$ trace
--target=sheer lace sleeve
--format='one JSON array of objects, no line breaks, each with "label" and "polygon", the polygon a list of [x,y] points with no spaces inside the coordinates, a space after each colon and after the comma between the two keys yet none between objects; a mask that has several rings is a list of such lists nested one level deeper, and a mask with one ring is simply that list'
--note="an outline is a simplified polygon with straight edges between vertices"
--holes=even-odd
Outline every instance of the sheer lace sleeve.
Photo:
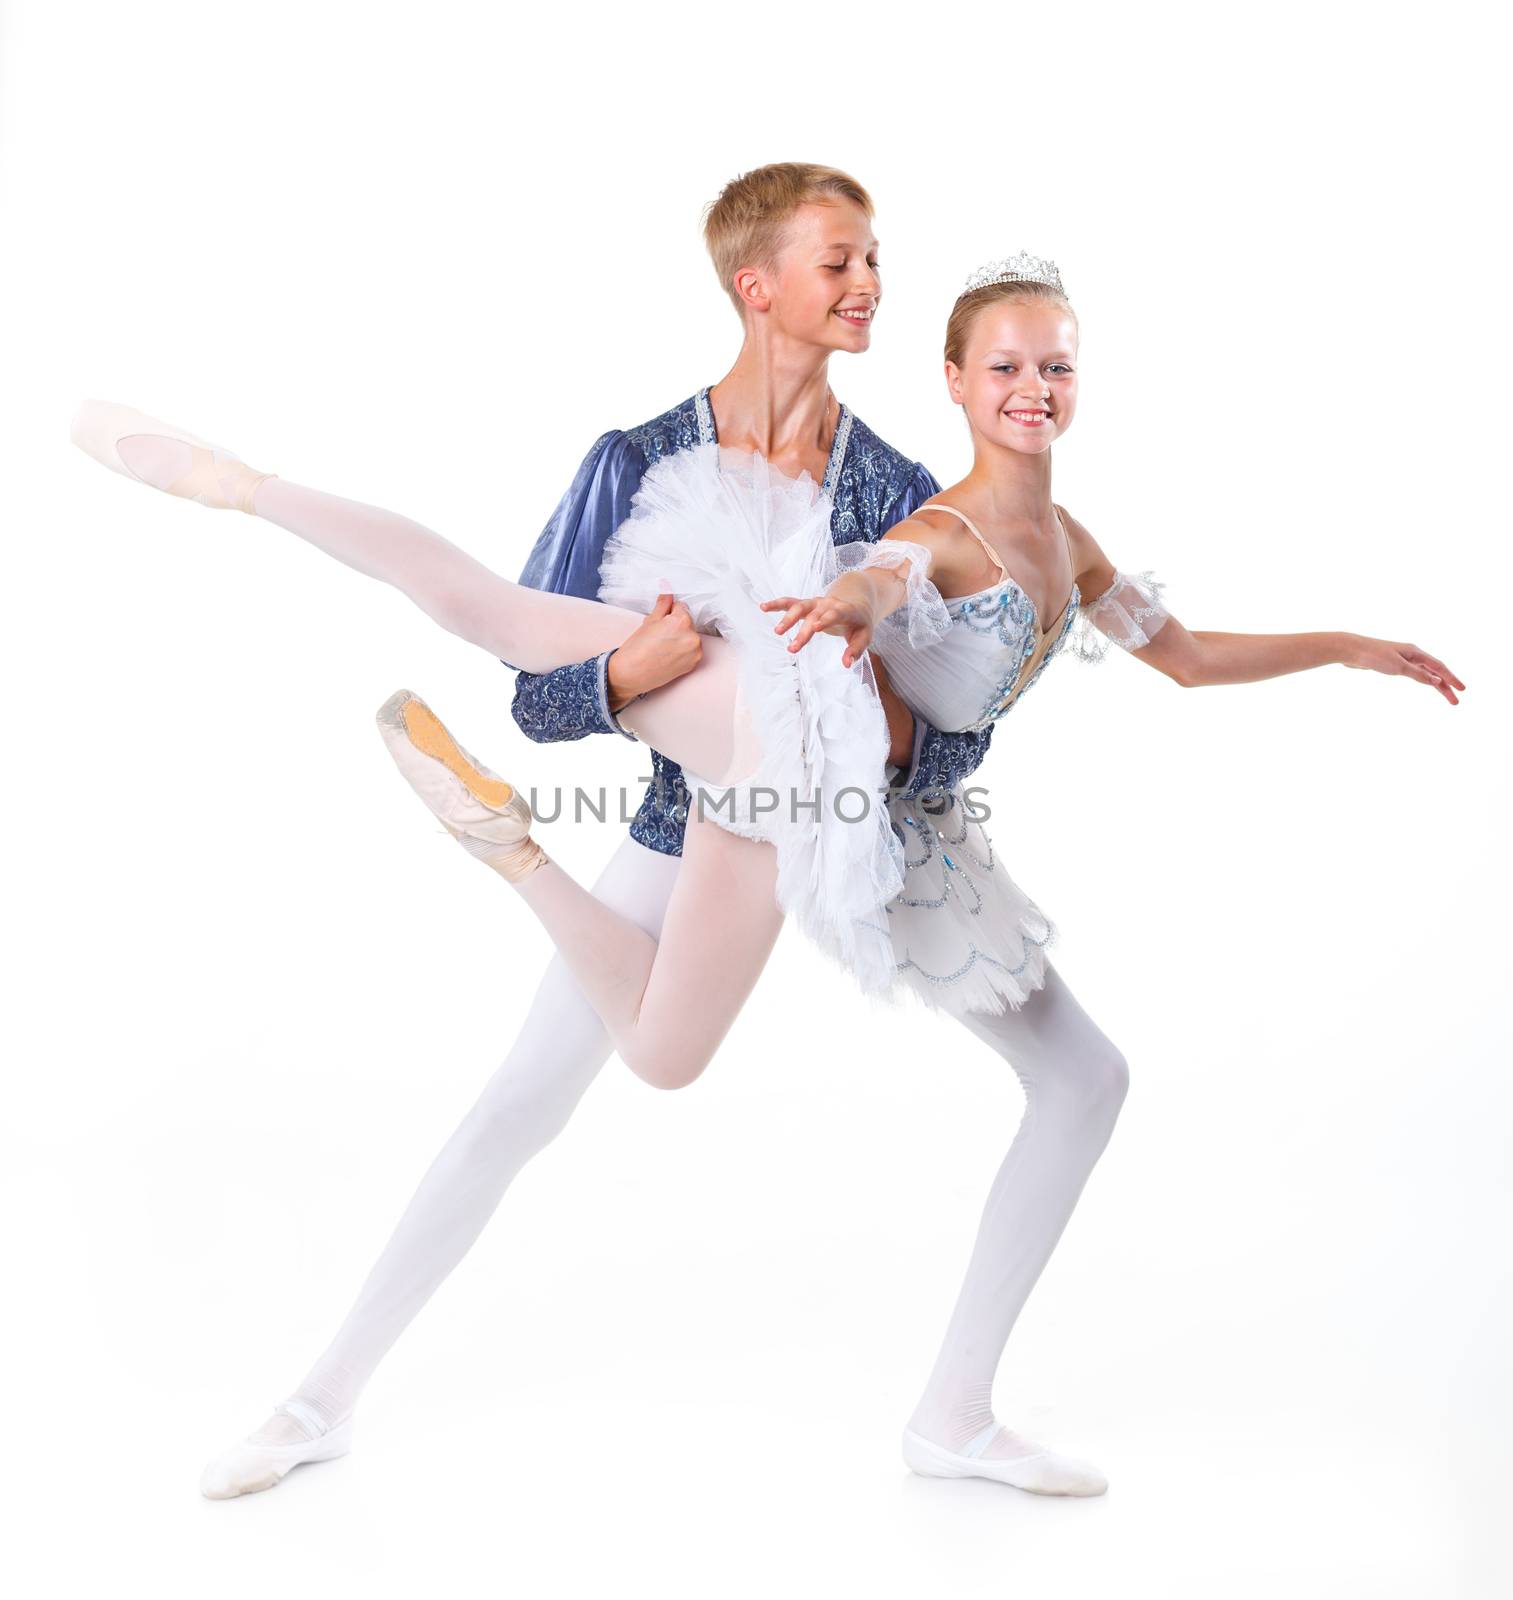
[{"label": "sheer lace sleeve", "polygon": [[879,622],[876,640],[916,649],[939,640],[950,630],[951,620],[939,591],[928,576],[931,558],[926,547],[904,539],[884,538],[874,543],[855,541],[835,547],[826,586],[842,573],[873,567],[905,568],[906,593],[903,603]]},{"label": "sheer lace sleeve", "polygon": [[1167,585],[1154,579],[1150,570],[1135,576],[1116,571],[1112,584],[1096,599],[1082,604],[1076,612],[1068,642],[1070,651],[1083,661],[1094,662],[1104,659],[1111,641],[1129,652],[1147,645],[1171,615],[1160,599]]}]

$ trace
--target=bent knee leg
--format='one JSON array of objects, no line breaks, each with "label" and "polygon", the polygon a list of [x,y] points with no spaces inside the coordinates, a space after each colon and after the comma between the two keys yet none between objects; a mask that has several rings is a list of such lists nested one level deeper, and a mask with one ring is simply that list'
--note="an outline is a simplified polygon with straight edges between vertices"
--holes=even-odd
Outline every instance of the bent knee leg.
[{"label": "bent knee leg", "polygon": [[1130,1071],[1127,1059],[1121,1050],[1103,1033],[1097,1030],[1079,1052],[1079,1073],[1086,1095],[1100,1103],[1111,1103],[1116,1109],[1126,1098],[1130,1081]]},{"label": "bent knee leg", "polygon": [[1053,1091],[1087,1117],[1106,1121],[1111,1128],[1127,1095],[1131,1075],[1126,1057],[1085,1011],[1057,972],[1049,971],[1044,995],[1031,998],[1045,1002],[1031,1013],[1035,1044],[1028,1060],[1036,1082]]},{"label": "bent knee leg", "polygon": [[1104,1139],[1111,1133],[1128,1092],[1130,1073],[1125,1055],[1101,1033],[1094,1039],[1084,1040],[1050,1069],[1036,1074],[1035,1096],[1042,1107],[1055,1109],[1064,1121],[1080,1130],[1099,1133]]},{"label": "bent knee leg", "polygon": [[711,1058],[709,1051],[688,1048],[684,1043],[670,1043],[663,1045],[638,1045],[623,1057],[630,1070],[652,1087],[664,1090],[675,1090],[689,1086],[701,1076]]},{"label": "bent knee leg", "polygon": [[1096,1104],[1107,1109],[1110,1120],[1116,1117],[1127,1096],[1130,1080],[1130,1071],[1126,1057],[1112,1042],[1104,1039],[1103,1048],[1095,1053],[1089,1065],[1089,1092]]},{"label": "bent knee leg", "polygon": [[1051,1039],[1041,1041],[1031,1060],[1014,1065],[1040,1116],[1052,1118],[1076,1138],[1094,1132],[1105,1139],[1112,1130],[1129,1090],[1130,1072],[1126,1057],[1106,1035],[1082,1017],[1074,1028],[1063,1028]]}]

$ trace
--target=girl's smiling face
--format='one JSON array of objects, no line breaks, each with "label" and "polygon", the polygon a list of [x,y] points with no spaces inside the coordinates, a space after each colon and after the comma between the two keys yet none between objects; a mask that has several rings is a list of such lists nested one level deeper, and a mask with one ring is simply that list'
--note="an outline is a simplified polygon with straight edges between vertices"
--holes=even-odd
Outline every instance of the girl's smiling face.
[{"label": "girl's smiling face", "polygon": [[1062,305],[1043,300],[997,302],[984,308],[973,321],[961,364],[946,361],[948,388],[953,400],[963,407],[973,431],[979,438],[1025,454],[1041,454],[1068,429],[1075,413],[1077,394],[1076,364],[1078,341],[1076,321]]}]

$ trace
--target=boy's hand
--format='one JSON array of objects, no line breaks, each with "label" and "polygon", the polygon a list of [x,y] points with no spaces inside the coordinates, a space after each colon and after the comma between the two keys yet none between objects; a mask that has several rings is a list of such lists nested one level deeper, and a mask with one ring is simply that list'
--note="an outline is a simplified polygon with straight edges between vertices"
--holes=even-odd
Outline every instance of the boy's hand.
[{"label": "boy's hand", "polygon": [[698,666],[702,652],[701,635],[694,629],[688,608],[669,593],[659,594],[655,606],[634,632],[610,654],[606,667],[610,710],[617,713],[639,696],[671,681]]}]

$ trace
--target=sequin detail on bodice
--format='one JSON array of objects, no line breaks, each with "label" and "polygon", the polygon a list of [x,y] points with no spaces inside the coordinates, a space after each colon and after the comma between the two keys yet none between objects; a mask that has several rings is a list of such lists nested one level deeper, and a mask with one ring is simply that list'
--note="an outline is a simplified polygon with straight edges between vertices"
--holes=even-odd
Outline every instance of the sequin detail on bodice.
[{"label": "sequin detail on bodice", "polygon": [[886,635],[879,635],[875,646],[883,654],[895,687],[910,706],[935,726],[956,731],[977,731],[1005,715],[1037,680],[1068,637],[1082,597],[1074,579],[1068,603],[1048,631],[1042,634],[1033,601],[1012,577],[975,524],[956,508],[935,502],[921,510],[940,510],[960,519],[1003,574],[998,582],[974,594],[942,600],[953,626],[942,638],[921,648],[906,651],[890,648]]},{"label": "sequin detail on bodice", "polygon": [[[1049,636],[1040,635],[1033,605],[1026,593],[1013,579],[1006,578],[997,585],[976,595],[943,602],[959,628],[991,640],[1003,656],[1003,670],[993,697],[979,718],[966,726],[970,730],[981,728],[1005,715],[1032,686],[1061,647],[1081,599],[1075,581],[1070,600]],[[956,629],[936,648],[949,648]]]}]

